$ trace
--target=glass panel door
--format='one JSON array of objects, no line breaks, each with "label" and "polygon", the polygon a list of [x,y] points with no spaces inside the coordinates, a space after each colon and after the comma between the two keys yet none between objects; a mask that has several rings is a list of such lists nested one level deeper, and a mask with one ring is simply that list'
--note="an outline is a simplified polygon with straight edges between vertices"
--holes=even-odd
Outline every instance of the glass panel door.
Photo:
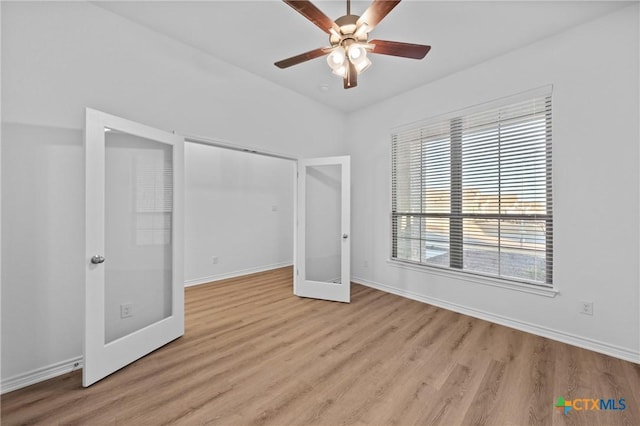
[{"label": "glass panel door", "polygon": [[298,210],[296,277],[294,283],[294,293],[299,296],[346,302],[350,301],[350,247],[349,236],[350,220],[349,216],[350,204],[349,193],[350,157],[331,157],[325,158],[300,160],[298,170]]},{"label": "glass panel door", "polygon": [[86,244],[85,331],[83,377],[83,385],[88,386],[128,364],[182,335],[184,331],[184,297],[182,256],[183,244],[182,227],[183,139],[173,134],[87,108],[85,134],[86,178]]}]

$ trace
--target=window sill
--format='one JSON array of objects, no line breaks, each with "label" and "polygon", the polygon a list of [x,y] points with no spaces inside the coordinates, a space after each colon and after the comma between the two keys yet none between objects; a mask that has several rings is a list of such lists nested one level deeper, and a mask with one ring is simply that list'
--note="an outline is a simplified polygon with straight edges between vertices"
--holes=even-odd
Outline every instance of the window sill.
[{"label": "window sill", "polygon": [[433,267],[427,265],[415,264],[389,259],[387,259],[387,263],[391,266],[396,268],[412,270],[423,273],[427,273],[447,278],[460,280],[470,282],[476,284],[488,285],[501,288],[533,294],[553,298],[560,292],[554,287],[549,288],[505,279],[487,277]]}]

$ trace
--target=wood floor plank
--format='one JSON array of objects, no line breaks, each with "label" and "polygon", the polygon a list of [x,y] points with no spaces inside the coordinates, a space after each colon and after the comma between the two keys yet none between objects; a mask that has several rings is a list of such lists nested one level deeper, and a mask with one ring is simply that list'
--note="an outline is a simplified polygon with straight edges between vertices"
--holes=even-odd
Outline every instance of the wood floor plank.
[{"label": "wood floor plank", "polygon": [[[316,425],[505,424],[558,425],[640,425],[640,366],[358,285],[352,285],[352,304],[347,304],[300,298],[292,295],[292,268],[288,267],[185,289],[185,335],[86,389],[82,388],[80,370],[1,396],[1,425],[42,424],[117,425]],[[565,416],[552,405],[559,395],[565,398],[625,398],[626,410],[573,411]]]},{"label": "wood floor plank", "polygon": [[491,415],[494,411],[503,409],[499,398],[500,392],[504,385],[504,377],[506,366],[504,362],[492,359],[484,375],[476,393],[469,407],[465,412],[465,416],[462,421],[463,424],[471,424],[480,426],[492,424],[491,419]]},{"label": "wood floor plank", "polygon": [[[376,341],[371,349],[372,355],[362,350],[358,356],[357,370],[351,367],[348,375],[343,375],[333,383],[322,383],[318,389],[319,393],[331,395],[324,405],[322,410],[316,410],[313,417],[309,418],[302,413],[305,409],[304,404],[300,404],[300,419],[302,423],[307,424],[317,423],[322,421],[356,423],[374,407],[378,405],[388,391],[389,376],[393,376],[401,364],[399,362],[389,363],[388,359],[400,360],[403,356],[403,343],[414,335],[416,330],[420,328],[420,322],[428,313],[424,306],[416,304],[409,306],[393,319],[388,322],[392,332],[382,336]],[[359,391],[364,388],[373,390],[368,396],[364,397]],[[349,416],[344,416],[344,411],[340,408],[345,405],[350,407]],[[350,366],[356,367],[353,362],[349,362]]]}]

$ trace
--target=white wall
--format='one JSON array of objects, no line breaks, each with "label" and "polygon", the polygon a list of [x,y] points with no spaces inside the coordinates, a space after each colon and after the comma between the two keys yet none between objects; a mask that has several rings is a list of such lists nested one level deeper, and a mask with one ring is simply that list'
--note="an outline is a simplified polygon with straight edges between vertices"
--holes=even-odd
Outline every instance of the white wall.
[{"label": "white wall", "polygon": [[[82,128],[85,106],[125,117],[162,129],[218,138],[238,144],[301,156],[335,155],[344,152],[341,143],[345,121],[343,115],[313,101],[208,55],[90,4],[82,2],[6,2],[2,1],[2,81],[3,121],[69,128]],[[318,120],[335,123],[334,131],[317,126]]]},{"label": "white wall", "polygon": [[84,157],[81,131],[49,127],[2,123],[2,291],[1,322],[3,390],[6,378],[78,357],[82,352],[81,341],[83,329],[84,291]]},{"label": "white wall", "polygon": [[[292,264],[293,252],[293,206],[295,161],[252,154],[197,144],[187,143],[185,154],[185,242],[185,279],[187,284],[197,284],[234,275],[248,273]],[[215,265],[212,260],[214,255],[219,259]]]},{"label": "white wall", "polygon": [[[349,117],[353,180],[352,221],[352,269],[355,280],[429,302],[640,362],[639,221],[639,21],[637,4],[613,14],[575,28],[370,107]],[[552,298],[467,281],[426,270],[422,272],[393,266],[386,261],[390,255],[390,131],[394,127],[542,86],[553,83],[554,283],[560,294]],[[594,301],[594,316],[578,314],[580,300]]]},{"label": "white wall", "polygon": [[[81,354],[84,271],[84,167],[81,130],[84,125],[84,110],[87,106],[163,129],[223,139],[239,144],[297,156],[344,155],[343,141],[344,117],[326,107],[88,3],[72,2],[2,2],[2,284],[2,321],[1,376],[3,389],[54,372],[68,371]],[[187,275],[190,280],[267,264],[291,261],[291,239],[284,244],[262,242],[244,246],[245,264],[231,262],[241,245],[227,235],[208,244],[202,239],[187,239]],[[233,171],[214,177],[193,154],[198,148],[187,145],[187,177],[194,186],[186,189],[188,198],[207,190],[211,204],[187,206],[186,222],[192,226],[199,223],[214,234],[226,226],[222,218],[216,222],[217,227],[206,225],[201,211],[219,213],[217,202],[229,194],[222,193],[235,184]],[[255,171],[252,182],[245,185],[246,205],[269,209],[260,211],[262,224],[283,228],[289,214],[286,190],[264,193],[255,185],[262,173],[273,173],[265,182],[278,183],[285,172],[274,164],[258,163],[248,155],[231,160],[240,169]],[[256,211],[235,212],[235,222],[249,222],[256,217]],[[252,237],[271,238],[276,230],[264,228]],[[330,130],[313,125],[317,121],[333,123]],[[218,270],[210,262],[210,255],[219,255]],[[274,202],[280,207],[276,215],[269,211]],[[203,155],[222,160],[211,151]],[[189,172],[190,162],[199,172]],[[192,236],[198,229],[186,227]],[[208,187],[197,186],[205,180]]]}]

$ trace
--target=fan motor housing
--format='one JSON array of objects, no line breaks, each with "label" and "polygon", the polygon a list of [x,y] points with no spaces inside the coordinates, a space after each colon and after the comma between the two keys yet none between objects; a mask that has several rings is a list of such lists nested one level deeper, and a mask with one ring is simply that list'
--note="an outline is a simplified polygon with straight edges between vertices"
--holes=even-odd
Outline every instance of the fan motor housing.
[{"label": "fan motor housing", "polygon": [[357,29],[357,22],[360,16],[356,15],[344,15],[335,20],[336,25],[340,27],[340,35],[335,34],[331,34],[329,39],[332,46],[342,45],[345,40],[352,40],[356,42],[366,42],[368,37],[366,31],[356,36],[355,33]]}]

